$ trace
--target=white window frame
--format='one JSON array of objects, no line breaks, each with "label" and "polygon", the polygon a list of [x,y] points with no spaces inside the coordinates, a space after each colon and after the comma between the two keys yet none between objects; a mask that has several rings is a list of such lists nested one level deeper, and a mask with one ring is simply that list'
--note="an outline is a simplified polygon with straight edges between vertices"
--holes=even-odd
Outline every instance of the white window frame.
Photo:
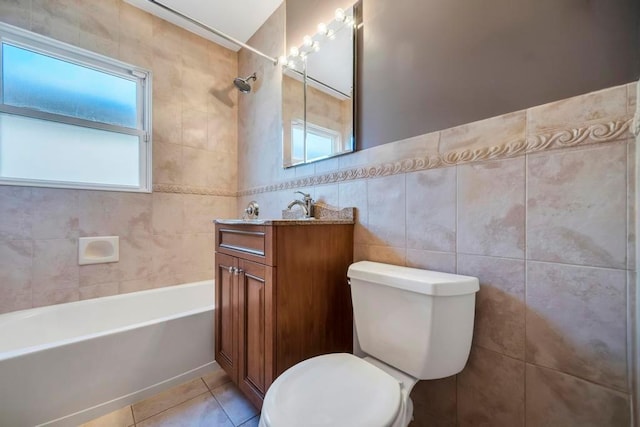
[{"label": "white window frame", "polygon": [[[342,150],[342,136],[338,131],[320,126],[310,122],[299,119],[293,119],[291,122],[291,139],[292,151],[291,156],[295,165],[295,161],[306,163],[307,162],[312,162],[329,158],[334,156]],[[307,134],[311,133],[323,137],[331,139],[331,153],[325,156],[315,157],[312,159],[308,159],[307,146]],[[303,129],[304,141],[303,140],[304,147],[304,159],[293,158],[293,133],[295,129]]]},{"label": "white window frame", "polygon": [[[139,192],[152,192],[152,75],[151,71],[93,52],[0,22],[0,113],[8,114],[84,127],[117,133],[137,136],[139,140],[139,186],[133,186],[45,180],[8,178],[0,176],[0,185],[10,185],[97,190]],[[134,81],[137,86],[137,107],[138,115],[135,129],[26,108],[4,104],[2,77],[3,44],[7,44],[119,77]]]},{"label": "white window frame", "polygon": [[[290,128],[290,148],[291,152],[290,156],[292,165],[304,164],[306,160],[306,144],[305,121],[302,119],[296,119],[291,119]],[[303,137],[302,143],[303,153],[303,158],[294,157],[294,130],[301,130]]]}]

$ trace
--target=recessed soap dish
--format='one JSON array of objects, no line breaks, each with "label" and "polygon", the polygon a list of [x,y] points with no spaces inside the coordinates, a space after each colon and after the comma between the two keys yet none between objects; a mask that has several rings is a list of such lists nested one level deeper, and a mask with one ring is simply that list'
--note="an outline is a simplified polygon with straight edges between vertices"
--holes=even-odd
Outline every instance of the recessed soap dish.
[{"label": "recessed soap dish", "polygon": [[100,236],[96,237],[83,237],[79,238],[79,247],[78,264],[83,265],[104,263],[117,262],[119,261],[119,236]]}]

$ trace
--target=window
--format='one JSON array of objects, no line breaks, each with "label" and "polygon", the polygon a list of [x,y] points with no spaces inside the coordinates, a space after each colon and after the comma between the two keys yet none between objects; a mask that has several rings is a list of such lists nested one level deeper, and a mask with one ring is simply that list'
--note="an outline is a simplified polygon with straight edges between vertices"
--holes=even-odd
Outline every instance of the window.
[{"label": "window", "polygon": [[319,126],[306,121],[306,134],[305,131],[305,123],[303,120],[295,119],[291,122],[292,160],[294,164],[313,161],[329,157],[341,151],[341,136],[339,132]]},{"label": "window", "polygon": [[150,136],[151,104],[150,72],[127,64],[4,24],[0,23],[0,184],[130,191],[151,191],[151,140]]}]

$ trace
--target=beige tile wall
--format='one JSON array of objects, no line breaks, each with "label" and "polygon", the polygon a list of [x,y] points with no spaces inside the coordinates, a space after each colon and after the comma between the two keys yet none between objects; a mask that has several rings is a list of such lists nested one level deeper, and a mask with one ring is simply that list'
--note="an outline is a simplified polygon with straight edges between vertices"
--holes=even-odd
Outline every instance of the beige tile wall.
[{"label": "beige tile wall", "polygon": [[[279,179],[282,163],[282,74],[280,68],[264,59],[244,50],[239,50],[238,63],[239,74],[245,76],[256,73],[257,79],[252,85],[252,93],[238,97],[238,158],[251,159],[243,164],[244,170],[238,173],[238,188],[249,188]],[[285,7],[283,3],[247,43],[270,56],[279,57],[284,51],[284,43]],[[265,146],[267,150],[266,155],[262,156]]]},{"label": "beige tile wall", "polygon": [[[149,194],[0,186],[0,312],[115,294],[211,278],[213,274],[213,231],[211,220],[217,217],[235,217],[237,180],[237,95],[231,83],[237,75],[237,54],[201,38],[118,0],[83,1],[79,0],[10,0],[0,2],[0,20],[149,69],[153,70],[153,166],[154,194]],[[77,266],[77,237],[95,235],[120,235],[120,263]]]},{"label": "beige tile wall", "polygon": [[[240,115],[254,118],[243,123],[239,161],[239,210],[251,200],[258,200],[264,217],[278,217],[297,189],[310,193],[317,201],[341,207],[356,206],[355,258],[475,275],[480,279],[473,346],[467,367],[456,377],[419,383],[412,395],[417,412],[413,426],[630,426],[630,340],[627,334],[635,320],[626,312],[635,293],[634,213],[635,209],[635,143],[627,127],[635,104],[635,85],[629,84],[386,145],[310,165],[284,170],[279,168],[281,152],[279,128],[274,124],[279,118],[279,79],[272,77],[274,87],[260,88],[274,97],[240,105]],[[279,40],[280,17],[275,14],[252,40],[267,47],[271,36]],[[253,58],[240,56],[240,68],[248,67]]]}]

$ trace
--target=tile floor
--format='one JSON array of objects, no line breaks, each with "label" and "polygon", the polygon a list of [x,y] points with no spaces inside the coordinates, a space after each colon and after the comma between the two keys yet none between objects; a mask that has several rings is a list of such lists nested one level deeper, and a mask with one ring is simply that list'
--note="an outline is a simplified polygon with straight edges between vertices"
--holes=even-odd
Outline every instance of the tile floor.
[{"label": "tile floor", "polygon": [[118,410],[82,425],[81,427],[186,427],[258,427],[259,414],[256,408],[248,401],[231,381],[229,377],[222,369],[218,369],[204,376],[185,383],[151,397],[145,400]]}]

